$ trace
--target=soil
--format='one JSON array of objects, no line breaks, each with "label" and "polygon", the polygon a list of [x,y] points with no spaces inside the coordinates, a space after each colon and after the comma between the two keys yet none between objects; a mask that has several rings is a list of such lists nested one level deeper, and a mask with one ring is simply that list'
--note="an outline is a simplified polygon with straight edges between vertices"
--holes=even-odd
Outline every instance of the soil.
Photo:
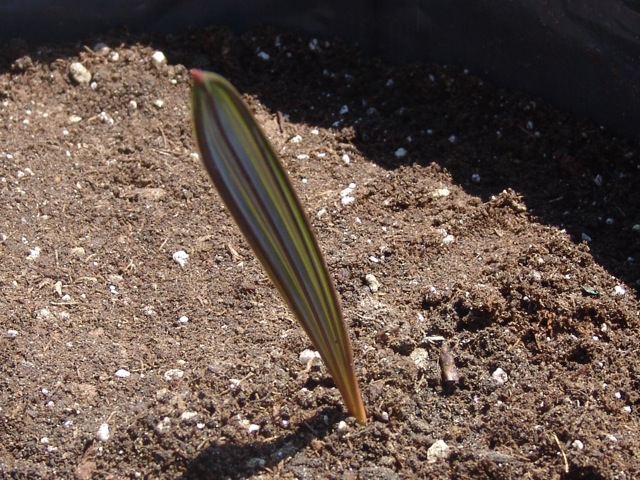
[{"label": "soil", "polygon": [[[174,36],[139,36],[118,32],[72,45],[30,46],[16,39],[0,52],[0,289],[0,473],[2,478],[31,479],[209,478],[384,479],[409,478],[502,479],[631,479],[640,477],[640,268],[640,159],[637,145],[527,95],[493,86],[463,69],[423,64],[390,65],[338,40],[318,41],[291,32],[260,28],[239,36],[220,28]],[[302,364],[298,355],[310,345],[212,189],[195,150],[190,124],[188,68],[211,69],[227,77],[241,92],[277,149],[307,210],[340,295],[353,342],[355,361],[370,419],[363,427],[346,415],[341,398],[323,367]],[[442,382],[438,359],[443,345],[448,346],[460,374],[457,382]],[[68,69],[78,61],[93,75],[89,83],[73,81]],[[355,183],[353,203],[341,202],[341,191]],[[190,255],[183,268],[172,257],[180,249]],[[157,49],[166,55],[167,63],[151,59]],[[369,273],[377,277],[379,289],[364,279]]]}]

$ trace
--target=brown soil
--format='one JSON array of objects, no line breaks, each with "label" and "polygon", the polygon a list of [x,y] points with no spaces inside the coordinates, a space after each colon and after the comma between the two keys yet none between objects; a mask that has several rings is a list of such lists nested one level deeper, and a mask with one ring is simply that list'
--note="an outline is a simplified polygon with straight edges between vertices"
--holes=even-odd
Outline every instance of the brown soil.
[{"label": "brown soil", "polygon": [[[161,39],[117,34],[73,46],[33,47],[14,41],[0,53],[0,256],[0,347],[0,473],[3,478],[329,478],[362,479],[427,478],[630,479],[640,476],[640,355],[639,351],[640,159],[636,147],[589,123],[518,92],[498,89],[459,69],[427,65],[389,66],[337,41],[315,43],[290,33],[260,29],[239,37],[221,29]],[[230,79],[243,94],[279,152],[308,211],[342,299],[370,421],[364,428],[345,415],[341,398],[323,368],[303,366],[298,356],[309,344],[223,208],[194,152],[188,106],[191,66],[215,70]],[[450,389],[440,379],[438,335],[450,345],[461,379]],[[78,60],[92,73],[94,85],[73,83],[67,69]],[[439,439],[449,446],[448,456],[433,459],[429,449]],[[353,182],[355,202],[343,205],[340,192]],[[180,249],[191,255],[183,269],[171,257]],[[155,64],[151,57],[156,48],[166,53],[169,64]],[[381,285],[376,293],[363,279],[373,273]],[[109,48],[94,49],[99,39]]]}]

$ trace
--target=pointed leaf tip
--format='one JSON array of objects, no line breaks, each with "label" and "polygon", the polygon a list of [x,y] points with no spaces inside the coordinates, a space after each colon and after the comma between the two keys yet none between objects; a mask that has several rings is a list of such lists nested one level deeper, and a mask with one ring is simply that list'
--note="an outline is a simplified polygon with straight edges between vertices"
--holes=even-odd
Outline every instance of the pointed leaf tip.
[{"label": "pointed leaf tip", "polygon": [[194,82],[198,83],[202,83],[203,79],[202,70],[196,69],[192,69],[191,68],[190,73]]}]

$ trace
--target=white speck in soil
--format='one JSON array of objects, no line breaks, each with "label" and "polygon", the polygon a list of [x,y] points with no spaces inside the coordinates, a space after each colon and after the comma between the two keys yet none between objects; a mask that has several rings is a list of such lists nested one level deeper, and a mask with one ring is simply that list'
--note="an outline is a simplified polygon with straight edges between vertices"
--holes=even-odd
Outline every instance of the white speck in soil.
[{"label": "white speck in soil", "polygon": [[395,152],[395,156],[398,158],[402,158],[406,156],[407,152],[407,150],[401,147],[402,148],[398,148]]},{"label": "white speck in soil", "polygon": [[180,265],[180,267],[184,268],[189,258],[189,254],[182,250],[181,250],[174,252],[172,257],[174,261]]},{"label": "white speck in soil", "polygon": [[96,438],[100,441],[107,441],[110,437],[110,429],[109,424],[105,423],[104,423],[100,425],[96,434]]},{"label": "white speck in soil", "polygon": [[305,349],[300,353],[299,357],[299,361],[304,365],[310,364],[313,366],[321,364],[321,359],[320,354],[316,351],[309,349]]},{"label": "white speck in soil", "polygon": [[506,372],[502,369],[499,366],[491,375],[492,378],[500,385],[501,385],[505,384],[508,380],[508,376]]},{"label": "white speck in soil", "polygon": [[167,381],[173,381],[181,379],[184,375],[184,371],[183,371],[179,369],[168,369],[164,374],[164,379]]},{"label": "white speck in soil", "polygon": [[380,288],[381,285],[377,278],[372,274],[367,274],[365,277],[365,282],[369,288],[372,293],[373,293],[377,292]]},{"label": "white speck in soil", "polygon": [[120,369],[116,371],[115,375],[120,378],[128,378],[131,374],[128,370],[122,369]]},{"label": "white speck in soil", "polygon": [[450,454],[450,448],[442,439],[435,441],[427,451],[427,461],[430,463],[434,463],[440,460],[444,460],[448,458]]},{"label": "white speck in soil", "polygon": [[165,54],[161,51],[155,51],[152,55],[151,57],[154,63],[159,65],[167,63],[167,60]]}]

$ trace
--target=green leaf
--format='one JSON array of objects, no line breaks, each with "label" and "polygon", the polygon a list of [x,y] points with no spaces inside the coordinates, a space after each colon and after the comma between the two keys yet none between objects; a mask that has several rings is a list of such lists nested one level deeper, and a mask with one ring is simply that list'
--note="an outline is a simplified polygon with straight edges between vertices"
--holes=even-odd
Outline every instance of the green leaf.
[{"label": "green leaf", "polygon": [[278,158],[263,132],[233,86],[218,75],[193,69],[192,111],[195,134],[201,157],[216,189],[261,263],[318,351],[341,393],[349,412],[360,423],[366,422],[366,415],[354,369],[352,349],[336,292],[305,213]]}]

